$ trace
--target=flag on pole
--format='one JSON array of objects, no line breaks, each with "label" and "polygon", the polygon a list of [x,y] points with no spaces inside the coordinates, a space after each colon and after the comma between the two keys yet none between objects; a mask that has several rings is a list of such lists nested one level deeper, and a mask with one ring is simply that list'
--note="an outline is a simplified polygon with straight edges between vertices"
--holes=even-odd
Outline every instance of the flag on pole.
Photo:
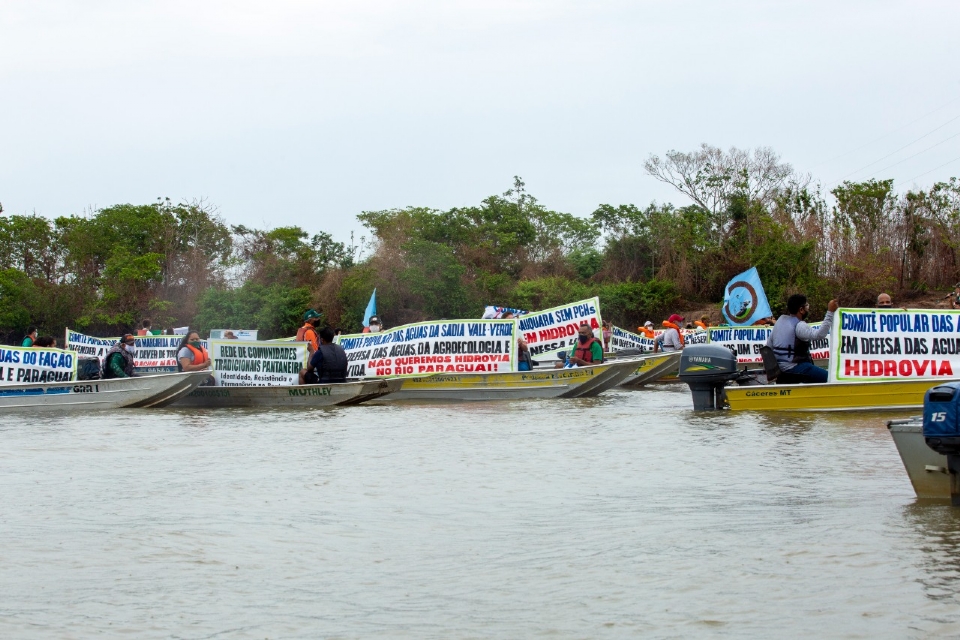
[{"label": "flag on pole", "polygon": [[757,320],[771,316],[772,312],[761,283],[756,266],[734,277],[726,286],[722,312],[729,324],[736,326],[753,325]]},{"label": "flag on pole", "polygon": [[369,300],[368,304],[366,308],[365,313],[363,320],[363,327],[369,327],[370,322],[370,318],[377,315],[376,292],[376,288],[375,288]]}]

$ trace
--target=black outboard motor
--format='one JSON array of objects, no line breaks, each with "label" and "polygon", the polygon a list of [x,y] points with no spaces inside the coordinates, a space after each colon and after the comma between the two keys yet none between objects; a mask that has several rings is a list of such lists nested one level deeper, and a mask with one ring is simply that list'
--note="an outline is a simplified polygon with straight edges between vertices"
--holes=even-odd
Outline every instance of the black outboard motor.
[{"label": "black outboard motor", "polygon": [[923,433],[926,444],[935,451],[947,457],[947,466],[950,477],[952,506],[960,506],[960,382],[952,382],[930,388],[925,394],[923,420]]},{"label": "black outboard motor", "polygon": [[713,344],[700,344],[687,346],[682,352],[679,368],[679,379],[687,383],[692,391],[694,410],[706,410],[721,409],[723,405],[722,393],[726,382],[735,379],[741,375],[737,368],[737,356],[728,348]]}]

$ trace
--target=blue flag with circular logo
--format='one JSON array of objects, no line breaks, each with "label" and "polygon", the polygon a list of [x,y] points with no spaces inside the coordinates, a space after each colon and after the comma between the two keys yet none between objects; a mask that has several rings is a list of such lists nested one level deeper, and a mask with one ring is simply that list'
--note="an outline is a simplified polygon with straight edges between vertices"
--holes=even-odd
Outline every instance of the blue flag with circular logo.
[{"label": "blue flag with circular logo", "polygon": [[726,286],[722,312],[729,324],[737,326],[752,325],[758,320],[771,316],[772,312],[769,305],[756,267],[752,268],[734,277]]}]

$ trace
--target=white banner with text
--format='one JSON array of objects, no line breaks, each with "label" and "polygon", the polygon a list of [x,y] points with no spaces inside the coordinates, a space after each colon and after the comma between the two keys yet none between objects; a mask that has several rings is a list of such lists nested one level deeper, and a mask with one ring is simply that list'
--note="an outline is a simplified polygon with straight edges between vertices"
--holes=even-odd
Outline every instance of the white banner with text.
[{"label": "white banner with text", "polygon": [[336,340],[346,352],[349,364],[347,376],[353,378],[376,377],[389,377],[439,372],[470,373],[507,372],[516,370],[515,319],[501,320],[460,320],[414,323],[378,333],[341,335]]}]

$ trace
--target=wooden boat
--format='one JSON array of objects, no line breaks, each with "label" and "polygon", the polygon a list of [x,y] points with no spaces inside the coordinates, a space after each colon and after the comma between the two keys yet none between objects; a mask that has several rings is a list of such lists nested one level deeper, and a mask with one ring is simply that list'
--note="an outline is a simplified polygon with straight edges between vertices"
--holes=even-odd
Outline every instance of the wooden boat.
[{"label": "wooden boat", "polygon": [[925,391],[948,380],[919,379],[906,380],[825,383],[821,384],[802,384],[726,386],[724,392],[727,404],[731,410],[828,411],[879,409],[903,409],[922,408]]},{"label": "wooden boat", "polygon": [[175,403],[174,407],[216,408],[239,407],[311,407],[356,405],[394,393],[402,387],[404,381],[398,377],[389,379],[373,379],[335,384],[320,385],[264,386],[199,387],[181,398]]},{"label": "wooden boat", "polygon": [[659,352],[642,355],[638,357],[639,365],[632,375],[619,385],[625,387],[639,387],[659,380],[665,376],[671,375],[675,377],[678,369],[681,352]]},{"label": "wooden boat", "polygon": [[384,401],[407,400],[438,400],[463,401],[508,400],[539,398],[559,398],[592,397],[618,385],[636,370],[637,364],[635,359],[624,359],[592,366],[563,369],[540,368],[523,372],[436,374],[404,378],[403,389],[386,397]]},{"label": "wooden boat", "polygon": [[922,432],[922,420],[919,416],[913,418],[889,421],[887,425],[916,494],[919,499],[950,499],[950,478],[947,468],[947,457],[935,452],[926,445]]},{"label": "wooden boat", "polygon": [[65,382],[18,384],[0,386],[0,409],[9,410],[50,411],[64,411],[130,408],[153,408],[166,406],[192,391],[210,377],[208,372],[163,374],[129,378]]}]

